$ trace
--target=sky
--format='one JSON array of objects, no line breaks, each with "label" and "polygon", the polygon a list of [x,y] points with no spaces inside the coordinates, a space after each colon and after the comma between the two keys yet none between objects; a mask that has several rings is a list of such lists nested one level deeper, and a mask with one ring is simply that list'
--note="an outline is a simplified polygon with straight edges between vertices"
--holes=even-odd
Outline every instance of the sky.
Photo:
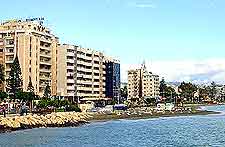
[{"label": "sky", "polygon": [[145,60],[148,70],[165,78],[166,81],[182,81],[205,82],[215,81],[219,83],[225,83],[225,1],[223,0],[40,0],[36,1],[30,0],[6,0],[1,2],[0,20],[5,20],[15,18],[22,18],[45,17],[45,23],[60,39],[60,43],[71,43],[94,49],[101,51],[110,56],[120,59],[121,63],[121,78],[123,82],[127,81],[127,70],[138,67]]}]

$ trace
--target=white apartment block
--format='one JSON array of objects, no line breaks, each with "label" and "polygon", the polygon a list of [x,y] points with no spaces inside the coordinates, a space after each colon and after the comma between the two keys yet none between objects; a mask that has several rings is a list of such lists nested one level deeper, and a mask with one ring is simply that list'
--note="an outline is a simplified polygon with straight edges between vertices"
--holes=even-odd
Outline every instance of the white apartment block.
[{"label": "white apartment block", "polygon": [[160,86],[159,80],[159,76],[157,75],[155,75],[150,72],[148,72],[145,66],[146,65],[141,65],[143,66],[139,69],[131,70],[128,71],[128,99],[133,100],[131,99],[136,99],[144,97],[155,97],[159,96],[159,84]]}]

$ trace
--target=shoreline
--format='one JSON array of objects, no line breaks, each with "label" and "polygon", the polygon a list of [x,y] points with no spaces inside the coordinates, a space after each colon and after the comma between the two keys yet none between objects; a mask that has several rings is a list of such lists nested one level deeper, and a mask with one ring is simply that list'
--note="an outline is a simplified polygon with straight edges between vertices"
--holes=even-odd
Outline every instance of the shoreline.
[{"label": "shoreline", "polygon": [[[73,127],[78,127],[85,124],[97,122],[102,122],[116,120],[132,120],[145,119],[169,117],[189,116],[200,115],[220,114],[221,112],[212,111],[202,110],[198,110],[199,107],[194,107],[197,108],[190,112],[182,112],[184,113],[179,112],[175,112],[155,113],[146,113],[139,115],[140,114],[131,115],[127,115],[121,114],[123,115],[111,114],[102,114],[88,113],[84,114],[87,116],[81,119],[78,117],[80,119],[72,120],[68,121],[70,122],[61,123],[47,124],[43,125],[37,124],[35,125],[23,124],[20,123],[20,127],[9,127],[1,125],[0,126],[0,134],[3,133],[12,132],[22,130],[37,128],[54,128]],[[60,114],[60,113],[61,112],[57,113]],[[1,120],[1,116],[0,118]]]},{"label": "shoreline", "polygon": [[215,114],[219,114],[222,112],[210,111],[202,110],[204,111],[198,110],[196,112],[186,113],[188,112],[182,113],[174,113],[168,112],[163,114],[161,113],[148,114],[138,115],[128,115],[130,116],[124,115],[120,115],[112,114],[108,115],[104,114],[98,114],[92,115],[93,117],[88,119],[87,121],[91,122],[89,123],[96,122],[108,121],[115,120],[123,120],[123,119],[127,120],[131,120],[146,119],[166,117],[174,117],[185,116],[206,115]]}]

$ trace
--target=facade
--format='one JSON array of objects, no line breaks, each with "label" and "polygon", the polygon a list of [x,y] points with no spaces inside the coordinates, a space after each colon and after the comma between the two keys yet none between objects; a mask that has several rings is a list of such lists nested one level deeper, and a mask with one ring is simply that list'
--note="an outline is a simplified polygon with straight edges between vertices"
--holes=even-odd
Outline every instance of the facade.
[{"label": "facade", "polygon": [[[6,77],[7,78],[11,69],[11,66],[16,56],[18,56],[19,61],[22,73],[23,83],[23,88],[25,92],[29,82],[29,78],[30,76],[36,94],[42,96],[47,83],[51,85],[51,89],[52,95],[56,95],[56,75],[56,56],[57,50],[58,38],[51,34],[50,30],[44,26],[43,26],[41,21],[37,21],[27,20],[24,21],[20,20],[14,20],[5,22],[0,25],[0,62],[4,64],[5,69]],[[6,84],[0,88],[7,89]]]},{"label": "facade", "polygon": [[77,46],[65,44],[59,46],[57,54],[57,96],[61,96],[72,101],[75,101],[76,89],[76,72],[77,74],[76,67],[76,58]]},{"label": "facade", "polygon": [[103,53],[90,49],[79,47],[77,49],[77,55],[76,68],[77,73],[76,77],[77,81],[77,91],[76,96],[78,99],[78,101],[83,101],[94,100],[92,101],[98,100],[102,98],[105,98],[105,83],[106,79],[105,74],[106,76],[105,70],[104,57]]},{"label": "facade", "polygon": [[150,72],[148,72],[144,64],[143,64],[141,68],[140,69],[130,70],[128,72],[128,100],[135,100],[141,98],[154,97],[158,97],[159,95],[159,87],[160,85],[159,80],[159,76],[157,75],[155,75]]},{"label": "facade", "polygon": [[106,63],[105,61],[106,69],[106,97],[111,98],[112,100],[117,102],[118,104],[121,100],[119,99],[121,98],[120,93],[120,65],[119,61],[108,57],[108,59],[106,56]]}]

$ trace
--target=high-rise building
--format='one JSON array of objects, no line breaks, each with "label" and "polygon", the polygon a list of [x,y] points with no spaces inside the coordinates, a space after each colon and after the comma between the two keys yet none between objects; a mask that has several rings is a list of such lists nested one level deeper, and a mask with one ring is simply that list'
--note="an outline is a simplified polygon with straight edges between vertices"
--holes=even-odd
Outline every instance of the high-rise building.
[{"label": "high-rise building", "polygon": [[[81,47],[72,45],[64,44],[59,46],[57,54],[57,95],[81,103],[88,101],[103,101],[112,100],[114,97],[117,101],[120,96],[120,66],[119,61],[111,58],[107,57],[101,52],[86,48]],[[106,86],[109,88],[106,91]]]},{"label": "high-rise building", "polygon": [[76,95],[79,100],[79,101],[94,100],[92,101],[97,100],[101,98],[105,98],[105,72],[104,57],[103,53],[90,49],[79,47],[77,49],[77,59],[76,63],[77,73],[77,93]]},{"label": "high-rise building", "polygon": [[76,85],[76,75],[77,71],[76,66],[76,58],[77,46],[73,45],[64,44],[59,46],[57,54],[57,96],[61,96],[72,101],[75,101],[76,91],[77,86]]},{"label": "high-rise building", "polygon": [[[35,94],[42,96],[47,83],[51,85],[51,94],[56,96],[56,75],[56,54],[57,50],[58,38],[53,35],[47,27],[43,26],[41,19],[29,19],[25,20],[13,20],[5,22],[0,25],[0,62],[4,64],[5,69],[6,77],[7,78],[9,74],[11,68],[10,68],[16,56],[18,56],[20,65],[21,66],[23,85],[23,89],[26,90],[29,82],[29,77],[31,77],[31,81],[35,90]],[[3,89],[7,89],[6,84],[5,84]]]},{"label": "high-rise building", "polygon": [[140,69],[130,70],[128,72],[128,99],[131,100],[136,100],[140,98],[155,97],[159,96],[159,84],[160,86],[159,80],[159,76],[157,75],[152,74],[152,73],[147,71],[146,66],[145,67],[144,63]]},{"label": "high-rise building", "polygon": [[120,64],[119,60],[116,60],[112,58],[108,57],[104,58],[106,59],[105,63],[106,67],[106,97],[110,98],[114,101],[118,103],[121,101],[120,98]]}]

